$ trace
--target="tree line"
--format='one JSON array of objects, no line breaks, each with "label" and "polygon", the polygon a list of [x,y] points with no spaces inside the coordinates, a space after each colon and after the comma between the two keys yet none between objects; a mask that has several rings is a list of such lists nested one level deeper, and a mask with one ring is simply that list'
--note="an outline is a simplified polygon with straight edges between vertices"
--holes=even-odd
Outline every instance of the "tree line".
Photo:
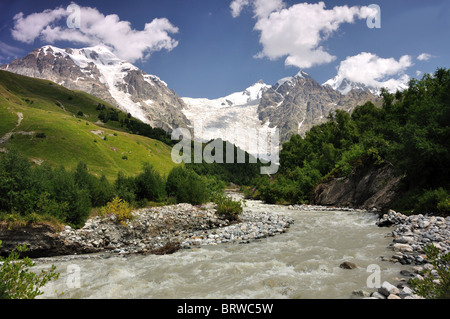
[{"label": "tree line", "polygon": [[78,228],[83,226],[93,208],[104,206],[116,196],[126,201],[136,207],[143,207],[151,202],[166,204],[174,204],[180,202],[185,202],[198,205],[212,200],[222,193],[226,185],[223,181],[214,177],[200,176],[191,169],[182,166],[178,166],[171,170],[167,177],[161,175],[149,164],[144,164],[141,172],[134,176],[127,176],[120,171],[112,183],[104,176],[98,177],[90,173],[86,164],[80,162],[74,170],[68,170],[62,166],[54,168],[46,164],[39,166],[34,165],[24,156],[13,149],[10,150],[0,158],[0,220],[13,220],[19,218],[29,218],[33,220],[45,217],[51,217],[61,222]]}]

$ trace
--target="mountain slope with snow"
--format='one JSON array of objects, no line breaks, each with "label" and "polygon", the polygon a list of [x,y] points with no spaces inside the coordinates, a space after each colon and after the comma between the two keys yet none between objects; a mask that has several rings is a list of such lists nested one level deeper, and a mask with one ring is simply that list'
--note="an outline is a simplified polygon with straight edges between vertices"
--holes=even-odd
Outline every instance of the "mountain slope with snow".
[{"label": "mountain slope with snow", "polygon": [[398,90],[401,91],[405,90],[408,86],[409,77],[405,75],[399,79],[390,79],[379,83],[375,85],[367,85],[363,83],[354,82],[339,74],[322,84],[325,86],[328,86],[344,95],[348,94],[350,91],[355,90],[359,92],[369,91],[371,93],[378,96],[381,92],[381,88],[386,88],[389,92],[394,93]]},{"label": "mountain slope with snow", "polygon": [[167,84],[156,76],[147,74],[129,62],[120,59],[111,52],[108,47],[102,45],[80,49],[62,49],[48,45],[35,50],[23,58],[15,60],[8,64],[0,66],[1,69],[20,74],[53,81],[70,89],[81,90],[108,101],[122,110],[150,125],[168,130],[181,126],[186,126],[189,122],[181,111],[184,107],[184,103],[173,91],[168,88]]},{"label": "mountain slope with snow", "polygon": [[243,149],[252,155],[264,158],[269,152],[271,146],[267,141],[276,129],[270,128],[268,122],[263,123],[259,120],[258,111],[258,106],[263,95],[271,86],[259,81],[241,92],[236,92],[224,97],[216,99],[196,98],[183,97],[186,107],[183,112],[193,125],[195,139],[201,141],[206,142],[218,138],[228,141]]}]

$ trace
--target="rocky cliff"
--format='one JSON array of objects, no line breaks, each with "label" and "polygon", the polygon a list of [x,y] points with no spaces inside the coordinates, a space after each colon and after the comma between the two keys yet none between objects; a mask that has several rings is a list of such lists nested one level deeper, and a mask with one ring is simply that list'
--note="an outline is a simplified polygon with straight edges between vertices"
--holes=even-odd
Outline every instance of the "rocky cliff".
[{"label": "rocky cliff", "polygon": [[388,165],[378,167],[374,167],[367,169],[358,169],[349,177],[336,178],[317,186],[314,192],[314,204],[318,205],[355,208],[385,210],[391,208],[391,204],[397,199],[400,194],[400,183],[404,176],[399,176],[395,174],[393,166]]}]

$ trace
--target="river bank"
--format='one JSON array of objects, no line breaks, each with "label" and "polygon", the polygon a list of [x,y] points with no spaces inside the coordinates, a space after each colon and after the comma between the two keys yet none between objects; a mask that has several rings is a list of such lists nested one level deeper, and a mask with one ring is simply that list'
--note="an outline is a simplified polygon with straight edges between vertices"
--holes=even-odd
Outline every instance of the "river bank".
[{"label": "river bank", "polygon": [[74,230],[69,225],[59,234],[66,244],[71,245],[77,243],[84,250],[108,251],[121,254],[148,253],[164,253],[165,247],[177,247],[181,249],[187,249],[199,246],[229,243],[245,243],[286,232],[294,220],[268,212],[261,212],[255,213],[248,210],[244,211],[238,222],[229,220],[217,215],[213,204],[194,206],[190,204],[180,204],[169,206],[144,208],[133,212],[133,218],[125,225],[115,222],[115,217],[111,216],[106,218],[96,217],[89,220],[83,228]]}]

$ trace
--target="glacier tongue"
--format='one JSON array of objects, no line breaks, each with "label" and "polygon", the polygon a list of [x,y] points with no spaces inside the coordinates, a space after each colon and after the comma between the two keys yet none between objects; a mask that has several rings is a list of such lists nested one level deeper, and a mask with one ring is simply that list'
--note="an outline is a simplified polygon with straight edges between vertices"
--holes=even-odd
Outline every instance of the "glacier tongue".
[{"label": "glacier tongue", "polygon": [[268,122],[263,123],[259,120],[258,111],[258,107],[262,96],[271,86],[260,81],[241,92],[236,92],[224,97],[216,99],[196,98],[190,98],[186,97],[182,98],[187,107],[182,111],[194,126],[194,139],[205,142],[219,138],[234,144],[254,156],[262,159],[271,160],[270,156],[278,147],[278,141],[271,140],[277,128],[270,128]]}]

